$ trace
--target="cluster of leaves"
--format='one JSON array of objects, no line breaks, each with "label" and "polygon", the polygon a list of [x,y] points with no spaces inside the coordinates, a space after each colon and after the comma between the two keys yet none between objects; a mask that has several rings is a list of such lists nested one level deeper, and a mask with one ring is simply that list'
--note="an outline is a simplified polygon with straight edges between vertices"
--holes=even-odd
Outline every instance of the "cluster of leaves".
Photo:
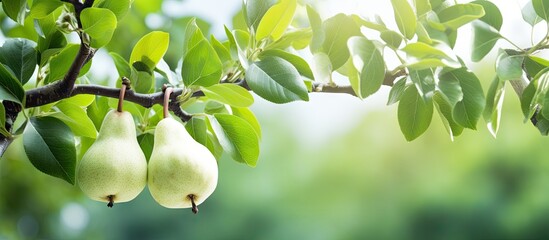
[{"label": "cluster of leaves", "polygon": [[[499,39],[509,40],[500,34],[503,18],[497,6],[489,1],[479,0],[461,4],[445,0],[415,0],[412,5],[406,0],[391,0],[397,29],[390,29],[379,15],[373,20],[356,15],[338,14],[324,20],[311,6],[300,6],[296,0],[247,0],[235,18],[235,30],[225,27],[224,42],[213,36],[207,37],[197,20],[188,20],[182,37],[182,49],[177,54],[178,63],[175,69],[166,62],[173,36],[164,31],[154,31],[142,36],[132,49],[129,59],[116,52],[110,52],[119,75],[131,79],[131,89],[137,93],[153,95],[166,84],[182,89],[176,103],[192,113],[192,117],[186,124],[186,128],[197,141],[206,146],[218,158],[225,152],[239,162],[255,167],[259,156],[260,125],[249,107],[255,102],[249,90],[272,103],[286,103],[309,99],[309,92],[322,92],[323,88],[336,87],[331,75],[336,72],[347,77],[354,95],[362,99],[374,94],[384,85],[392,87],[387,104],[398,103],[398,120],[405,138],[410,141],[422,135],[430,125],[435,109],[452,137],[460,135],[465,128],[474,129],[483,115],[491,131],[496,134],[499,124],[505,87],[507,81],[522,81],[529,84],[518,91],[526,119],[535,118],[535,124],[543,134],[549,133],[549,108],[543,107],[549,97],[549,61],[533,55],[549,45],[547,37],[531,48],[501,49],[496,64],[497,76],[485,97],[479,80],[453,51],[460,27],[472,23],[474,35],[472,61],[480,61],[492,50]],[[75,31],[85,44],[96,50],[111,43],[120,22],[129,11],[132,0],[99,0],[79,11],[71,1],[49,0],[4,0],[1,5],[5,13],[15,24],[3,32],[8,38],[0,49],[0,99],[26,106],[25,89],[43,87],[62,81],[81,48],[67,40]],[[34,166],[45,173],[73,182],[76,162],[93,142],[108,110],[116,106],[117,100],[101,96],[78,95],[21,112],[10,132],[7,128],[4,105],[0,103],[0,133],[6,137],[23,134],[25,150]],[[154,128],[162,116],[162,105],[146,106],[125,100],[124,109],[132,113],[138,124],[139,142],[148,158],[152,150]],[[533,26],[539,22],[549,20],[549,1],[531,0],[523,9],[524,19]],[[293,20],[298,8],[304,8],[310,24],[304,27]],[[78,81],[84,84],[95,82],[86,76],[91,64],[90,58],[81,70]],[[293,52],[307,48],[312,52],[312,65]],[[401,62],[394,67],[386,60],[393,57]],[[36,81],[29,81],[36,71]],[[369,36],[364,29],[372,30]]]}]

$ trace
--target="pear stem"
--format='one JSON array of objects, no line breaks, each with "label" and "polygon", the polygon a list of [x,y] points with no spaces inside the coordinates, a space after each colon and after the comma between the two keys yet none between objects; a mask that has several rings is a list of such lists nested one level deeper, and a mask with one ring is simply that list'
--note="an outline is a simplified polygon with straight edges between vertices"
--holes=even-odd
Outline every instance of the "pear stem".
[{"label": "pear stem", "polygon": [[112,208],[114,204],[114,200],[113,198],[114,196],[112,195],[108,195],[110,196],[107,196],[108,201],[109,201],[107,205],[109,208]]},{"label": "pear stem", "polygon": [[123,101],[125,96],[126,90],[130,86],[130,82],[128,78],[124,77],[122,79],[122,84],[120,92],[118,106],[117,110],[118,112],[122,112],[123,110]]},{"label": "pear stem", "polygon": [[169,116],[169,106],[170,96],[173,91],[173,88],[169,87],[166,87],[164,92],[164,96],[163,109],[164,118],[168,118]]},{"label": "pear stem", "polygon": [[195,196],[193,194],[189,194],[191,195],[188,195],[188,197],[191,201],[192,205],[192,212],[195,214],[199,213],[197,212],[199,211],[197,206],[194,200]]}]

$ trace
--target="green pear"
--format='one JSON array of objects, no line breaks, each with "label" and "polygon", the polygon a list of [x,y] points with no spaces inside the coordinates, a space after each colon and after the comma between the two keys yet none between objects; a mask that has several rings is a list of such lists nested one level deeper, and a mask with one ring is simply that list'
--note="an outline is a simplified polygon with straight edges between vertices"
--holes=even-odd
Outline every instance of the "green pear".
[{"label": "green pear", "polygon": [[86,152],[79,163],[76,177],[78,185],[87,196],[94,200],[108,202],[108,206],[111,208],[114,202],[126,202],[132,200],[144,189],[147,179],[147,164],[145,156],[140,147],[137,141],[134,121],[131,114],[127,112],[119,112],[113,109],[105,116],[98,136],[96,140]]},{"label": "green pear", "polygon": [[207,199],[213,192],[216,188],[218,176],[218,168],[216,159],[208,149],[193,139],[186,130],[182,124],[171,118],[165,118],[159,122],[155,130],[154,145],[152,153],[149,162],[149,169],[148,184],[150,192],[156,202],[165,207],[170,208],[188,208],[192,207],[194,213],[198,212],[197,206]]}]

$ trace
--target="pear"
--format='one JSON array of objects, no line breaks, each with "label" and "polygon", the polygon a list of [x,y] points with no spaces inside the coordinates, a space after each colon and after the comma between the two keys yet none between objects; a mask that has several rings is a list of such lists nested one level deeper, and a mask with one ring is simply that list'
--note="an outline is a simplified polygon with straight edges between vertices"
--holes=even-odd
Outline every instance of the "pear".
[{"label": "pear", "polygon": [[108,202],[107,206],[112,207],[115,202],[126,202],[132,200],[144,189],[147,179],[147,164],[145,156],[140,147],[137,141],[134,121],[131,114],[127,112],[119,112],[113,109],[105,116],[98,136],[96,140],[86,152],[79,163],[76,177],[78,185],[87,196],[94,200]]},{"label": "pear", "polygon": [[195,214],[199,211],[197,206],[207,199],[213,192],[216,188],[218,176],[218,168],[216,159],[208,149],[193,139],[186,130],[182,124],[173,119],[168,117],[160,121],[157,126],[155,131],[154,144],[153,150],[149,162],[149,169],[148,184],[151,195],[159,204],[167,208],[191,208]]}]

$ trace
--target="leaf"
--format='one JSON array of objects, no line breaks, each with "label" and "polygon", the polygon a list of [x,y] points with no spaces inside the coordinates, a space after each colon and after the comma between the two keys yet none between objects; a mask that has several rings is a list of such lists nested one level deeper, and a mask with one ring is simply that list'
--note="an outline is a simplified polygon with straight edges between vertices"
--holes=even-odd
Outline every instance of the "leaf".
[{"label": "leaf", "polygon": [[539,17],[536,12],[533,5],[532,1],[527,1],[521,11],[523,19],[532,26],[534,26],[538,23],[541,22],[542,18]]},{"label": "leaf", "polygon": [[263,51],[259,54],[259,58],[262,59],[266,57],[278,57],[283,59],[287,61],[293,65],[301,75],[310,79],[314,79],[314,76],[312,71],[309,65],[304,59],[297,55],[292,54],[282,50],[276,49],[270,49],[268,50]]},{"label": "leaf", "polygon": [[241,118],[232,115],[224,114],[216,114],[212,117],[208,117],[213,130],[223,148],[235,161],[247,164],[248,166],[255,167],[259,156],[259,140],[252,126],[246,121]]},{"label": "leaf", "polygon": [[463,127],[456,123],[452,115],[453,107],[440,92],[436,92],[434,96],[433,95],[433,100],[438,111],[442,121],[447,131],[450,135],[453,142],[454,137],[461,135],[464,129]]},{"label": "leaf", "polygon": [[91,37],[91,47],[95,48],[99,48],[109,43],[110,42],[117,25],[117,21],[116,16],[113,12],[107,9],[97,8],[85,8],[81,13],[80,17],[82,24],[82,30],[86,33]]},{"label": "leaf", "polygon": [[95,101],[90,105],[86,108],[88,117],[92,120],[96,129],[100,129],[102,124],[102,122],[105,116],[110,109],[109,108],[109,103],[107,98],[105,97],[95,97]]},{"label": "leaf", "polygon": [[61,101],[55,105],[61,112],[56,113],[52,115],[65,123],[72,131],[76,136],[81,136],[94,139],[97,137],[97,131],[91,119],[87,115],[83,108],[79,106],[69,102],[65,101]]},{"label": "leaf", "polygon": [[147,160],[148,162],[151,156],[154,144],[154,135],[150,133],[145,133],[138,136],[137,135],[137,140],[139,145],[145,156]]},{"label": "leaf", "polygon": [[262,18],[257,28],[256,36],[256,40],[259,41],[265,38],[270,38],[274,41],[278,40],[283,34],[290,24],[292,20],[296,10],[297,6],[297,0],[279,0],[276,4],[269,8]]},{"label": "leaf", "polygon": [[364,98],[378,91],[383,83],[385,76],[385,63],[381,54],[372,41],[369,40],[363,37],[351,37],[348,42],[348,45],[353,65],[357,69],[360,74],[360,79],[359,83],[354,85],[354,90],[360,98]]},{"label": "leaf", "polygon": [[312,38],[310,44],[310,49],[313,54],[317,53],[320,50],[325,39],[326,38],[322,23],[322,20],[320,16],[316,10],[309,5],[308,4],[306,8],[307,10],[307,14],[312,32]]},{"label": "leaf", "polygon": [[205,121],[206,120],[194,117],[185,124],[185,127],[187,131],[192,136],[194,140],[203,145],[206,146],[208,141],[207,126]]},{"label": "leaf", "polygon": [[463,100],[463,93],[459,80],[455,78],[445,78],[439,79],[438,83],[437,84],[438,90],[443,98],[449,103],[452,109],[453,109],[457,103]]},{"label": "leaf", "polygon": [[5,14],[14,21],[22,25],[24,24],[27,7],[27,0],[5,0],[3,1],[2,2],[2,7]]},{"label": "leaf", "polygon": [[192,18],[188,23],[185,30],[184,40],[183,44],[184,48],[183,54],[185,55],[200,42],[206,40],[199,26],[197,25],[196,18]]},{"label": "leaf", "polygon": [[[62,79],[66,75],[69,70],[71,65],[78,53],[80,46],[75,44],[69,44],[55,56],[51,57],[50,62],[50,72],[45,80],[45,83],[50,83]],[[80,72],[80,76],[88,72],[91,66],[91,61],[90,61],[84,65]]]},{"label": "leaf", "polygon": [[389,30],[381,32],[380,36],[383,41],[391,48],[396,49],[398,49],[401,44],[403,41],[403,37],[398,33],[394,31]]},{"label": "leaf", "polygon": [[210,40],[212,46],[216,52],[222,63],[226,63],[227,62],[232,61],[231,52],[230,54],[230,49],[226,47],[220,42],[216,39],[214,35],[211,35]]},{"label": "leaf", "polygon": [[43,18],[45,17],[54,11],[58,8],[64,4],[60,1],[44,0],[35,0],[32,2],[32,6],[30,10],[30,13],[29,17],[34,18]]},{"label": "leaf", "polygon": [[431,4],[429,0],[414,0],[414,4],[416,9],[417,16],[419,17],[423,15],[432,10]]},{"label": "leaf", "polygon": [[[144,63],[140,62],[135,62],[133,68],[132,66],[131,76],[128,78],[132,80],[131,82],[131,86],[134,91],[138,93],[150,93],[153,89],[154,91],[155,81],[154,74],[148,71],[145,71],[141,70],[144,68],[148,68]],[[135,66],[136,66],[142,66],[139,71]]]},{"label": "leaf", "polygon": [[549,67],[549,61],[545,59],[535,56],[529,56],[525,58],[524,63],[524,68],[526,72],[530,77],[534,77],[535,76],[544,69],[548,67]]},{"label": "leaf", "polygon": [[426,58],[415,62],[411,62],[404,65],[410,70],[419,70],[435,68],[440,67],[458,67],[458,66],[450,62],[443,59],[433,58]]},{"label": "leaf", "polygon": [[74,185],[75,179],[76,151],[74,137],[69,127],[59,120],[52,117],[32,117],[27,125],[23,134],[23,138],[24,148],[27,156],[35,168],[47,174],[64,180]]},{"label": "leaf", "polygon": [[487,101],[486,100],[486,105],[483,116],[487,124],[488,129],[495,138],[499,129],[502,109],[505,92],[505,82],[496,77],[492,82],[489,89],[486,97]]},{"label": "leaf", "polygon": [[419,58],[433,57],[446,58],[450,59],[450,58],[444,51],[439,49],[435,47],[422,42],[414,42],[416,43],[411,43],[406,45],[402,50],[408,54],[408,55],[413,56]]},{"label": "leaf", "polygon": [[113,60],[118,73],[121,79],[123,77],[127,77],[131,76],[131,67],[127,61],[117,53],[113,52],[109,52],[109,54]]},{"label": "leaf", "polygon": [[441,23],[448,28],[453,29],[451,30],[456,30],[460,27],[472,21],[480,18],[484,16],[485,12],[482,6],[477,4],[468,3],[466,4],[457,4],[444,9],[437,14]]},{"label": "leaf", "polygon": [[270,8],[278,2],[277,0],[248,0],[245,4],[245,10],[246,8],[245,14],[248,26],[249,27],[254,30],[258,30],[257,29],[262,19],[265,14],[269,9]]},{"label": "leaf", "polygon": [[247,32],[240,30],[235,30],[234,33],[235,47],[236,45],[238,59],[240,60],[240,63],[244,69],[247,69],[249,66],[248,51],[249,51],[251,47],[249,46],[250,40],[250,34]]},{"label": "leaf", "polygon": [[82,107],[87,107],[93,103],[95,99],[95,96],[93,95],[84,94],[80,94],[63,100],[62,101],[68,102],[75,105]]},{"label": "leaf", "polygon": [[165,32],[158,31],[154,31],[149,33],[141,38],[134,47],[131,54],[129,64],[132,64],[136,62],[142,62],[148,66],[151,72],[152,71],[165,54],[168,48],[169,44],[169,34]]},{"label": "leaf", "polygon": [[420,70],[410,71],[410,78],[415,85],[417,89],[419,94],[425,102],[431,101],[430,100],[434,93],[435,88],[435,84],[433,72],[431,69],[423,69],[425,70]]},{"label": "leaf", "polygon": [[360,36],[361,34],[360,30],[352,18],[344,14],[338,14],[324,21],[324,31],[326,34],[326,36],[322,46],[323,52],[327,54],[331,61],[333,70],[336,70],[343,66],[348,60],[350,55],[349,50],[347,44],[348,39],[353,36]]},{"label": "leaf", "polygon": [[234,84],[230,84],[216,84],[209,87],[205,87],[201,88],[207,98],[221,102],[232,106],[241,107],[248,107],[252,105],[254,101],[253,96],[244,88],[240,86]]},{"label": "leaf", "polygon": [[219,102],[217,101],[209,101],[205,104],[207,105],[204,108],[204,113],[211,115],[219,113],[227,114],[231,114],[227,105]]},{"label": "leaf", "polygon": [[407,86],[406,85],[407,78],[405,77],[403,77],[396,81],[394,85],[392,87],[389,93],[389,96],[388,100],[387,105],[391,105],[399,101],[402,97]]},{"label": "leaf", "polygon": [[119,21],[128,13],[130,6],[130,0],[99,0],[101,1],[97,1],[94,3],[94,7],[103,8],[111,10],[115,15],[118,21]]},{"label": "leaf", "polygon": [[433,105],[432,101],[425,102],[421,98],[415,87],[408,87],[405,91],[399,103],[398,110],[398,119],[400,128],[405,137],[407,141],[411,141],[422,135],[428,128],[431,122],[433,113]]},{"label": "leaf", "polygon": [[282,50],[287,49],[291,47],[296,50],[300,50],[305,48],[310,45],[312,38],[313,34],[311,28],[302,28],[298,29],[294,28],[290,28],[283,34],[281,38],[277,40],[277,41],[267,45],[265,49],[267,50],[274,49]]},{"label": "leaf", "polygon": [[193,85],[206,87],[211,86],[219,82],[221,78],[223,66],[213,47],[205,40],[200,42],[187,53],[184,58],[181,72],[183,81],[186,86],[193,86]]},{"label": "leaf", "polygon": [[305,84],[301,79],[299,73],[292,64],[278,57],[267,57],[262,60],[254,63],[246,70],[246,80],[249,86],[256,94],[265,99],[274,103],[287,103],[292,101],[301,100],[308,101],[309,97]]},{"label": "leaf", "polygon": [[[312,67],[315,82],[316,81],[322,83],[328,83],[332,81],[332,74],[333,70],[330,59],[328,55],[322,52],[318,52],[313,55],[313,63],[311,67]],[[358,85],[358,81],[356,81],[357,83]]]},{"label": "leaf", "polygon": [[260,124],[253,112],[248,108],[231,107],[232,113],[235,116],[237,116],[247,121],[253,128],[259,139],[262,137],[261,128]]},{"label": "leaf", "polygon": [[25,92],[21,84],[3,64],[0,64],[0,100],[7,100],[15,102],[23,105],[25,98]]},{"label": "leaf", "polygon": [[400,31],[407,39],[412,39],[415,34],[416,28],[417,23],[415,14],[412,8],[407,0],[391,0],[394,12],[395,20]]},{"label": "leaf", "polygon": [[475,21],[472,23],[473,29],[473,42],[472,55],[471,59],[475,62],[478,62],[484,58],[493,48],[497,42],[501,37],[500,33],[496,29],[484,22],[479,21]]},{"label": "leaf", "polygon": [[461,68],[445,72],[439,76],[440,81],[458,80],[463,93],[463,98],[461,101],[457,102],[453,111],[453,117],[457,123],[466,128],[476,130],[476,125],[483,112],[486,103],[481,85],[479,79],[465,68]]},{"label": "leaf", "polygon": [[500,80],[504,81],[507,80],[516,80],[521,78],[523,73],[522,66],[524,60],[524,56],[516,55],[509,55],[505,50],[501,50],[499,55],[496,61],[496,72]]},{"label": "leaf", "polygon": [[483,0],[477,0],[470,3],[476,4],[482,6],[485,13],[479,20],[488,24],[493,27],[499,31],[501,28],[503,21],[503,17],[498,7],[493,3],[489,1]]},{"label": "leaf", "polygon": [[535,12],[538,16],[545,20],[549,21],[549,1],[545,0],[532,0],[532,4]]},{"label": "leaf", "polygon": [[23,85],[28,82],[34,72],[36,68],[37,62],[37,52],[36,48],[37,44],[34,42],[26,39],[18,38],[8,38],[0,48],[0,62],[6,65],[13,72],[15,76],[21,83]]},{"label": "leaf", "polygon": [[0,103],[0,135],[2,135],[5,137],[10,137],[10,134],[5,127],[6,119],[5,110],[4,105]]}]

